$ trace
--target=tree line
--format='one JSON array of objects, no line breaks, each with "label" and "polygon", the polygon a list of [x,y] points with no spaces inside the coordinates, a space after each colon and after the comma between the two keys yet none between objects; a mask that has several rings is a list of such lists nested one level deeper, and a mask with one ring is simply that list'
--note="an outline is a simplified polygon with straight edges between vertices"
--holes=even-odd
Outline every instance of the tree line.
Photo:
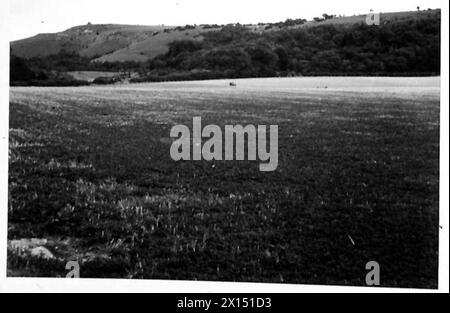
[{"label": "tree line", "polygon": [[186,40],[173,42],[168,53],[160,56],[148,62],[148,75],[142,79],[155,80],[164,77],[171,79],[177,76],[188,76],[191,72],[195,80],[199,76],[206,76],[210,73],[209,78],[220,78],[225,75],[231,77],[259,77],[301,75],[306,76],[331,75],[397,76],[440,75],[440,19],[434,18],[411,19],[379,26],[369,26],[365,24],[344,25],[334,24],[258,33],[241,26],[226,26],[221,31],[204,34],[205,38],[202,42]]}]

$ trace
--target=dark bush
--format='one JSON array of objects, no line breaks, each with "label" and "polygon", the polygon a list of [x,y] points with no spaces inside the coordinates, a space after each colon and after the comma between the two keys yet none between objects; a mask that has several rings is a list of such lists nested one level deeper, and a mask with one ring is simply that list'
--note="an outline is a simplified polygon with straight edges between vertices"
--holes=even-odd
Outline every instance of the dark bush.
[{"label": "dark bush", "polygon": [[117,77],[99,77],[95,79],[94,78],[93,84],[100,85],[105,85],[114,84],[121,81],[121,79]]}]

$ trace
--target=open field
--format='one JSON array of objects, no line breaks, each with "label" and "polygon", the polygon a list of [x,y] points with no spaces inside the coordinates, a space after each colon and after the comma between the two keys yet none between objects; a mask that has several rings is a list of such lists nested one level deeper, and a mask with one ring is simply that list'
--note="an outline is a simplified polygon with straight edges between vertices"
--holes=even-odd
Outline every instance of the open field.
[{"label": "open field", "polygon": [[[101,277],[318,284],[365,285],[366,262],[373,261],[380,263],[382,286],[437,288],[439,215],[439,78],[337,78],[308,78],[236,80],[237,88],[229,87],[229,81],[145,84],[70,88],[10,88],[10,164],[9,241],[31,238],[47,239],[42,243],[55,257],[50,260],[18,256],[13,248],[8,251],[8,276],[66,276],[65,266],[68,261],[80,261],[82,277]],[[279,169],[272,173],[259,173],[258,162],[173,162],[170,157],[170,128],[177,124],[192,125],[193,116],[201,116],[204,125],[248,124],[279,125]]]}]

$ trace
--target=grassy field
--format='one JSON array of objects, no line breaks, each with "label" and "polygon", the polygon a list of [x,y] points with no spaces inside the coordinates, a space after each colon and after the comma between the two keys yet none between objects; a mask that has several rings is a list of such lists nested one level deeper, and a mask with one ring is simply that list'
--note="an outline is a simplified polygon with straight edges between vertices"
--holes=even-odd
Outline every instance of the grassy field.
[{"label": "grassy field", "polygon": [[[10,88],[10,165],[9,240],[31,238],[48,239],[45,245],[56,257],[50,260],[18,256],[12,249],[8,253],[8,276],[64,277],[66,261],[80,261],[82,277],[99,277],[319,284],[365,285],[366,262],[377,261],[381,267],[382,286],[437,288],[439,215],[439,78],[296,78],[238,80],[236,88],[229,87],[229,81],[124,85],[108,87],[53,88]],[[170,157],[170,128],[176,124],[192,125],[193,116],[201,116],[204,124],[248,124],[279,125],[279,169],[272,173],[259,173],[258,162],[173,162]]]}]

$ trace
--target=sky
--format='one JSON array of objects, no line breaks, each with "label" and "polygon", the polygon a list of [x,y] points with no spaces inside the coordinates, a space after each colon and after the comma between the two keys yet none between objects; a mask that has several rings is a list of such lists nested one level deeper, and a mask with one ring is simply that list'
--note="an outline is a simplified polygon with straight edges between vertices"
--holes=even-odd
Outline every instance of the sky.
[{"label": "sky", "polygon": [[10,0],[9,37],[11,41],[30,37],[40,33],[50,33],[59,32],[72,27],[89,23],[98,24],[167,25],[208,24],[275,22],[283,21],[289,18],[302,18],[311,19],[324,13],[341,15],[367,14],[371,9],[377,12],[414,11],[419,5],[422,9],[433,8],[442,8],[444,0],[321,0],[175,0]]}]

